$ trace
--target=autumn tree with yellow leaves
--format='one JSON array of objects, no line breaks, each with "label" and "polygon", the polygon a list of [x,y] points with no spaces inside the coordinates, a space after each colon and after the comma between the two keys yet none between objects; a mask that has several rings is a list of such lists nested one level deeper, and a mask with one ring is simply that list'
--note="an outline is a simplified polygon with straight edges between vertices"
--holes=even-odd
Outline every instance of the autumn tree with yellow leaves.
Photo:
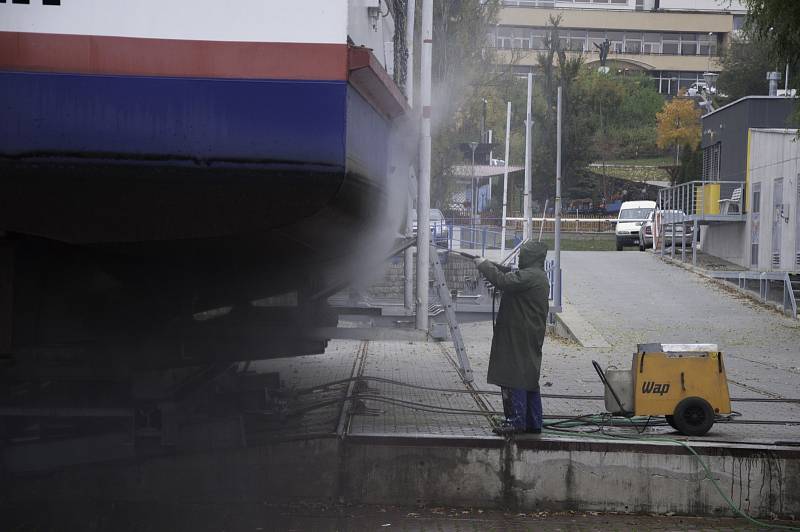
[{"label": "autumn tree with yellow leaves", "polygon": [[674,98],[666,103],[660,112],[656,114],[657,122],[657,145],[663,149],[675,146],[676,168],[679,164],[680,146],[690,146],[693,150],[699,145],[701,137],[701,124],[700,119],[701,113],[692,99]]}]

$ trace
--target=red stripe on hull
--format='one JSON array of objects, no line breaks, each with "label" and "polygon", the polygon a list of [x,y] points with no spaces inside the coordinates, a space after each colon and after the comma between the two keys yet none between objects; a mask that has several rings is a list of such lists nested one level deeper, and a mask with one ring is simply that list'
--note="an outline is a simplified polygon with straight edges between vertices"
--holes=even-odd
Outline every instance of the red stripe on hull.
[{"label": "red stripe on hull", "polygon": [[348,46],[344,44],[271,43],[180,40],[9,32],[0,32],[0,70],[60,72],[90,74],[225,78],[310,80],[348,80]]}]

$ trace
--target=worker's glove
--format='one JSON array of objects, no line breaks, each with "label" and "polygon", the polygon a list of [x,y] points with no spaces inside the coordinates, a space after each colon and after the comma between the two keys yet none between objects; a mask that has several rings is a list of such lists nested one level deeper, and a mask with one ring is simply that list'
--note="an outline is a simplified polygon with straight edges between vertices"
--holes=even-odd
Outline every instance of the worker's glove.
[{"label": "worker's glove", "polygon": [[474,263],[476,267],[480,267],[479,266],[488,259],[481,257],[475,257],[473,260]]}]

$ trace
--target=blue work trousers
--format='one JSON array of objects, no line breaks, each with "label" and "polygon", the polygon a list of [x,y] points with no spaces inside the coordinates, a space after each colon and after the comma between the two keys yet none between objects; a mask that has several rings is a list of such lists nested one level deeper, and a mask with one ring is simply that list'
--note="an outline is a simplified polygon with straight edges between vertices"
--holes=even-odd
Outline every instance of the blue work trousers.
[{"label": "blue work trousers", "polygon": [[504,413],[508,422],[515,428],[519,430],[541,430],[543,425],[542,406],[540,391],[529,391],[521,389],[517,389],[501,387],[502,398]]}]

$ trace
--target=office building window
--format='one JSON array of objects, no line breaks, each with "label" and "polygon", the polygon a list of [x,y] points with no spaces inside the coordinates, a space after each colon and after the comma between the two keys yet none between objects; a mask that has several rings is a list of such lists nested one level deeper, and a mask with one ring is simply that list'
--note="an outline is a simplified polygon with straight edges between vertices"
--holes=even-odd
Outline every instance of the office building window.
[{"label": "office building window", "polygon": [[681,55],[697,55],[697,34],[681,34]]},{"label": "office building window", "polygon": [[569,49],[575,51],[587,51],[587,30],[570,30],[569,33]]},{"label": "office building window", "polygon": [[650,54],[660,54],[661,52],[662,35],[659,33],[644,33],[642,48],[643,53]]},{"label": "office building window", "polygon": [[606,36],[605,31],[588,31],[588,44],[587,48],[590,52],[594,52],[598,49],[595,46],[596,43],[598,46],[605,40]]},{"label": "office building window", "polygon": [[680,52],[680,40],[679,35],[673,34],[664,34],[662,42],[662,51],[661,53],[665,54],[678,55]]},{"label": "office building window", "polygon": [[624,48],[626,53],[635,54],[640,54],[642,50],[642,33],[627,33],[626,31],[625,35]]},{"label": "office building window", "polygon": [[711,55],[715,55],[717,50],[717,39],[716,35],[712,33],[713,34],[698,34],[698,54],[706,56]]},{"label": "office building window", "polygon": [[546,30],[534,29],[531,35],[531,48],[533,49],[540,50],[545,49]]},{"label": "office building window", "polygon": [[[610,45],[610,53],[683,55],[688,56],[695,55],[708,56],[717,54],[719,34],[713,33],[657,33],[653,32],[588,30],[584,28],[562,28],[559,32],[559,39],[562,49],[574,51],[592,52],[596,50],[594,44],[598,45],[608,38]],[[548,29],[540,27],[499,26],[495,32],[494,43],[498,48],[512,48],[540,50],[545,49],[544,42]]]},{"label": "office building window", "polygon": [[554,7],[554,0],[504,0],[502,4],[509,6],[515,6],[538,7]]},{"label": "office building window", "polygon": [[610,53],[622,53],[624,50],[624,32],[609,31],[607,34],[607,38],[610,42]]}]

